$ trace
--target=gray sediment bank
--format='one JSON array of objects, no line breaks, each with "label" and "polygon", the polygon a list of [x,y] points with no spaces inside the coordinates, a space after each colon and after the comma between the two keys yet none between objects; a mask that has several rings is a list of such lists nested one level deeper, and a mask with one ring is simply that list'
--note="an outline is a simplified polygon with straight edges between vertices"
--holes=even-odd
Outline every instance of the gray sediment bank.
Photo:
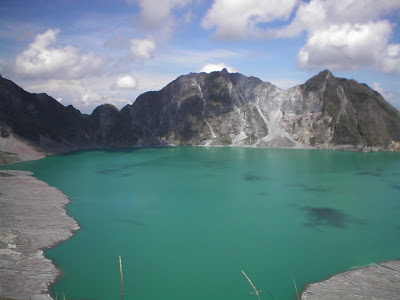
[{"label": "gray sediment bank", "polygon": [[400,300],[400,260],[394,260],[376,264],[361,268],[351,270],[337,274],[326,280],[308,285],[301,297],[302,300],[353,300],[357,299],[372,300]]},{"label": "gray sediment bank", "polygon": [[44,257],[43,250],[53,247],[72,236],[74,230],[79,228],[77,222],[66,214],[65,205],[69,202],[68,197],[59,190],[31,176],[32,172],[22,171],[6,171],[0,170],[0,298],[42,300],[50,300],[49,287],[61,273],[50,260]]}]

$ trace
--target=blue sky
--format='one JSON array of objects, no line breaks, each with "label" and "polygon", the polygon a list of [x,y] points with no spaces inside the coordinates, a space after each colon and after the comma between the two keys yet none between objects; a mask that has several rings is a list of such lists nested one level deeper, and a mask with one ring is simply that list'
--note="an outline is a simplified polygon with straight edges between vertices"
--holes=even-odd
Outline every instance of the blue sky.
[{"label": "blue sky", "polygon": [[283,89],[302,83],[322,70],[329,69],[338,77],[352,78],[377,90],[396,107],[400,110],[400,0],[160,0],[28,0],[1,0],[0,5],[0,73],[30,92],[45,92],[65,105],[72,104],[83,112],[90,113],[98,104],[111,103],[120,108],[133,102],[139,94],[149,90],[158,90],[180,75],[192,72],[211,71],[227,67],[229,71],[255,76],[272,83]]}]

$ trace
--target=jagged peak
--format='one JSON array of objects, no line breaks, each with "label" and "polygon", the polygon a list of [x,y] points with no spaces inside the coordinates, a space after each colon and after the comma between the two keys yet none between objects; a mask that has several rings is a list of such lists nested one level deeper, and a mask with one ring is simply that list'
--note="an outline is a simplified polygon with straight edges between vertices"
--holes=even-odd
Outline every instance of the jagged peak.
[{"label": "jagged peak", "polygon": [[99,108],[104,109],[109,109],[119,111],[119,109],[115,106],[112,104],[106,103],[101,105],[97,107],[96,106],[96,110],[97,108],[101,109]]},{"label": "jagged peak", "polygon": [[320,72],[316,75],[309,79],[311,80],[315,78],[316,79],[320,81],[324,81],[336,78],[330,70],[326,69]]},{"label": "jagged peak", "polygon": [[336,78],[332,73],[330,70],[327,69],[322,71],[321,72],[307,80],[304,85],[306,86],[310,86],[310,87],[318,85],[324,82],[330,81]]},{"label": "jagged peak", "polygon": [[324,77],[330,76],[334,77],[333,73],[328,69],[326,69],[322,71],[318,74],[316,75],[319,76],[326,76]]},{"label": "jagged peak", "polygon": [[222,74],[229,74],[228,70],[226,69],[228,68],[224,68],[219,72]]}]

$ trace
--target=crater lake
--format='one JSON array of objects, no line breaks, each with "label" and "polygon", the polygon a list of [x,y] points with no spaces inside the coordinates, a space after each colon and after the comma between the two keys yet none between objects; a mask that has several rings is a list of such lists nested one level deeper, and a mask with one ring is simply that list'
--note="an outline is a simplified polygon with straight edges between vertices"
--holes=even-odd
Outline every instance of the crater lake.
[{"label": "crater lake", "polygon": [[65,274],[52,286],[52,293],[60,299],[64,293],[67,300],[86,299],[108,300],[120,298],[120,277],[118,256],[122,257],[125,299],[155,300],[160,299],[231,299],[256,299],[251,286],[240,270],[244,270],[256,287],[263,291],[259,296],[264,299],[297,299],[292,275],[300,291],[309,283],[326,279],[335,273],[381,261],[400,258],[400,152],[363,153],[320,150],[286,150],[224,147],[178,147],[154,149],[126,149],[79,151],[6,166],[1,169],[17,169],[33,171],[36,177],[58,188],[70,197],[71,202],[67,207],[68,214],[77,220],[82,228],[69,240],[45,252]]}]

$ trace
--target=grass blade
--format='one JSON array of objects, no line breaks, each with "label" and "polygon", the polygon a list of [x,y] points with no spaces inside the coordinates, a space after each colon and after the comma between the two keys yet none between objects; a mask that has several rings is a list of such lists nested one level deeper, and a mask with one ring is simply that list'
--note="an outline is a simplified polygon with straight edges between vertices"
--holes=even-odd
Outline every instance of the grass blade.
[{"label": "grass blade", "polygon": [[122,263],[121,256],[119,256],[119,262],[120,270],[121,286],[121,300],[123,300],[124,296],[123,287],[123,276]]},{"label": "grass blade", "polygon": [[291,274],[291,275],[294,285],[296,292],[297,300],[301,300],[300,299],[297,287],[293,274]]},{"label": "grass blade", "polygon": [[242,269],[241,271],[248,281],[254,290],[254,292],[250,294],[256,294],[259,300],[261,300],[259,294],[259,293],[263,291],[260,290],[260,291],[256,289],[256,288],[250,279],[247,275]]}]

